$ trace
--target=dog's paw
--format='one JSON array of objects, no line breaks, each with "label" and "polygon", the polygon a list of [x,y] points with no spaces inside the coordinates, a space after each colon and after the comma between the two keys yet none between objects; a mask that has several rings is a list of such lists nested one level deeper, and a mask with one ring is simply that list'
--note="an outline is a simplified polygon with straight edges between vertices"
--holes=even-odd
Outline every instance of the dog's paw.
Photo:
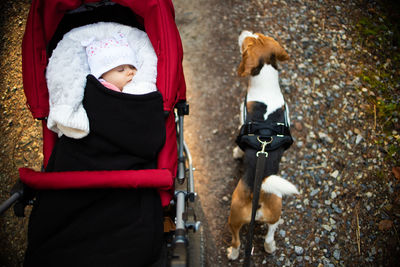
[{"label": "dog's paw", "polygon": [[276,243],[274,239],[273,241],[272,241],[269,243],[264,242],[264,248],[267,253],[271,254],[275,252],[276,248]]},{"label": "dog's paw", "polygon": [[243,158],[244,154],[244,153],[237,145],[233,150],[233,158],[235,159],[239,159]]},{"label": "dog's paw", "polygon": [[227,249],[227,255],[228,259],[232,260],[236,260],[238,258],[239,254],[239,248],[233,248],[232,246],[228,248]]}]

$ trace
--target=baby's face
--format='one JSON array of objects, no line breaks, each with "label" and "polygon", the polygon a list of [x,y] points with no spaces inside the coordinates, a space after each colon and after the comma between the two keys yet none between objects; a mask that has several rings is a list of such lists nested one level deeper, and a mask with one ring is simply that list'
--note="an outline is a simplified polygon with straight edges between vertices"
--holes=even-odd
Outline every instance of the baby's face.
[{"label": "baby's face", "polygon": [[101,76],[104,80],[115,85],[116,86],[122,91],[122,89],[127,83],[131,81],[133,77],[136,73],[136,68],[131,65],[121,65],[112,69],[105,73]]}]

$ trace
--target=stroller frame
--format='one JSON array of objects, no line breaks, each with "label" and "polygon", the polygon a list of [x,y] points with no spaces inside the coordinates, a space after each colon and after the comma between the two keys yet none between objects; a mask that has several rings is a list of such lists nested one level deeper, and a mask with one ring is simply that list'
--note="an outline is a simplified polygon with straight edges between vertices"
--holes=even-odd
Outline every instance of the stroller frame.
[{"label": "stroller frame", "polygon": [[176,208],[176,215],[175,222],[176,228],[173,234],[173,238],[171,243],[172,249],[169,257],[171,261],[169,266],[192,266],[204,266],[205,262],[204,255],[204,245],[203,234],[201,226],[201,222],[197,220],[196,215],[197,204],[198,206],[197,194],[194,189],[194,180],[192,158],[189,150],[184,140],[183,129],[184,116],[189,114],[189,105],[185,102],[179,102],[176,107],[177,129],[178,153],[179,159],[177,177],[176,179],[178,183],[175,190],[175,197],[174,204]]},{"label": "stroller frame", "polygon": [[[188,147],[184,141],[183,130],[183,124],[184,116],[189,114],[189,107],[185,99],[185,88],[181,63],[182,55],[178,55],[181,48],[180,39],[178,34],[178,53],[176,61],[178,68],[172,70],[182,73],[181,77],[176,78],[175,84],[179,84],[178,92],[174,95],[168,95],[168,91],[164,93],[164,107],[167,119],[175,118],[178,163],[176,167],[175,189],[167,209],[172,211],[169,215],[176,226],[170,231],[165,233],[167,250],[166,255],[166,262],[162,266],[204,266],[204,248],[201,224],[196,218],[195,211],[199,205],[194,188],[194,181],[192,159]],[[24,71],[24,87],[28,102],[28,106],[34,117],[42,120],[44,140],[50,140],[44,144],[44,166],[46,166],[50,153],[55,141],[54,134],[47,129],[45,120],[48,112],[48,107],[38,104],[25,84],[32,84],[27,80],[34,80],[36,84],[44,83],[31,75],[37,75],[37,71]],[[19,179],[11,192],[11,197],[0,205],[0,215],[14,204],[14,213],[18,216],[24,216],[24,210],[25,206],[33,203],[32,189]],[[76,14],[111,7],[131,8],[131,0],[115,0],[118,4],[108,0],[102,0],[98,2],[91,0],[84,1],[78,0],[69,0],[65,2],[86,2],[64,14]],[[47,35],[46,55],[38,53],[35,57],[40,59],[42,66],[47,59],[65,32],[77,26],[73,26],[54,33],[50,39]],[[158,3],[171,12],[174,17],[171,0],[150,0],[151,4]],[[36,174],[32,171],[23,167],[20,171],[20,177]],[[140,28],[140,25],[146,26],[139,15],[137,19],[139,24],[134,26]],[[32,6],[41,4],[44,0],[33,0]],[[143,8],[144,4],[140,3],[138,9]],[[158,51],[160,47],[154,47],[158,56]],[[164,197],[161,195],[165,207],[165,191]],[[174,164],[170,168],[174,174]],[[25,36],[24,39],[28,39],[33,36]],[[33,62],[25,62],[26,66]],[[163,80],[169,79],[162,76]],[[105,21],[115,21],[106,19]],[[44,98],[49,97],[44,94]],[[157,87],[159,82],[157,78]],[[172,7],[172,11],[168,9]],[[43,93],[39,97],[43,97]]]}]

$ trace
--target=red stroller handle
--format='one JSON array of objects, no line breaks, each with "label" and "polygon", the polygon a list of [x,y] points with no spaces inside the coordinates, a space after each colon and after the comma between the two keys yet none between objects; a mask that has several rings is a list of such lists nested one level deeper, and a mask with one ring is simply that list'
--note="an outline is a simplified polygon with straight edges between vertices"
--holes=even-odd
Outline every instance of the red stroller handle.
[{"label": "red stroller handle", "polygon": [[173,185],[173,179],[170,171],[165,169],[137,170],[97,171],[79,171],[57,172],[38,172],[28,168],[20,168],[19,171],[21,181],[30,187],[37,189],[57,189],[99,188],[139,188],[148,187],[162,189],[170,189]]}]

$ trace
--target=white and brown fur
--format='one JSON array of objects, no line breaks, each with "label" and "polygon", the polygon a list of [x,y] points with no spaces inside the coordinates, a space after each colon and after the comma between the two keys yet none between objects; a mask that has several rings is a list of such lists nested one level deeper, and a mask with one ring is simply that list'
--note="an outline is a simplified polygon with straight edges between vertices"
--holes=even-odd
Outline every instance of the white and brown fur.
[{"label": "white and brown fur", "polygon": [[[250,76],[247,92],[247,121],[264,120],[274,122],[285,122],[285,102],[279,86],[279,80],[277,66],[277,61],[284,61],[290,58],[281,45],[272,38],[259,33],[254,34],[244,30],[239,37],[239,43],[242,59],[238,68],[238,75],[242,77]],[[299,194],[295,186],[277,175],[279,170],[279,164],[285,148],[281,147],[269,153],[267,160],[272,161],[265,170],[260,193],[259,208],[256,214],[256,220],[268,224],[268,232],[265,237],[264,246],[266,252],[273,253],[276,249],[274,238],[275,231],[280,223],[280,219],[282,207],[282,195]],[[237,146],[234,151],[234,158],[244,157],[245,171],[244,175],[239,181],[233,193],[232,198],[230,214],[228,221],[229,228],[232,235],[232,244],[227,250],[228,259],[234,260],[238,258],[240,247],[240,238],[239,233],[242,226],[250,222],[252,206],[252,194],[256,165],[256,150],[250,148],[243,151]],[[241,116],[243,125],[243,116]]]}]

